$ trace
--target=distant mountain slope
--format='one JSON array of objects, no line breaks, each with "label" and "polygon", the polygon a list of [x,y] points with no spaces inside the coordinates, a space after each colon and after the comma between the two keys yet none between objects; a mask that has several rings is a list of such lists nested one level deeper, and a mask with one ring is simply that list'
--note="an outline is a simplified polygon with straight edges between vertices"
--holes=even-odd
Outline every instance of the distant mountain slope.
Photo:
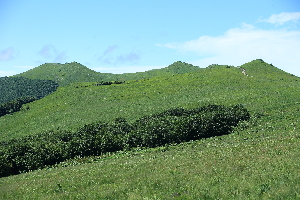
[{"label": "distant mountain slope", "polygon": [[295,75],[293,75],[282,70],[276,67],[271,64],[265,62],[261,59],[257,59],[250,62],[244,64],[238,67],[242,70],[249,76],[252,76],[271,79],[279,79],[288,78]]},{"label": "distant mountain slope", "polygon": [[14,100],[21,97],[30,97],[28,96],[34,97],[38,99],[42,98],[56,90],[58,86],[58,84],[53,81],[49,80],[42,80],[36,79],[34,80],[23,77],[0,77],[0,105],[7,102]]},{"label": "distant mountain slope", "polygon": [[86,67],[79,63],[75,62],[63,64],[55,63],[47,63],[30,70],[20,74],[14,76],[19,77],[21,76],[32,79],[39,79],[52,80],[57,82],[61,86],[67,85],[74,82],[89,82],[112,81],[139,80],[145,78],[150,78],[156,76],[163,76],[175,74],[180,74],[187,73],[198,70],[201,68],[179,61],[172,64],[165,68],[159,69],[150,70],[145,72],[129,73],[122,74],[100,73],[90,69]]},{"label": "distant mountain slope", "polygon": [[61,86],[63,86],[69,84],[73,82],[95,82],[104,80],[107,76],[92,70],[76,62],[72,62],[72,63],[61,64],[57,63],[48,63],[44,64],[32,69],[20,74],[14,76],[19,77],[25,77],[31,79],[39,79],[52,80],[56,82]]},{"label": "distant mountain slope", "polygon": [[154,69],[147,71],[143,72],[129,73],[119,74],[115,74],[116,80],[138,80],[146,78],[149,78],[157,76],[167,76],[177,74],[181,74],[193,72],[201,69],[197,66],[194,66],[185,62],[177,61],[167,67],[159,69]]}]

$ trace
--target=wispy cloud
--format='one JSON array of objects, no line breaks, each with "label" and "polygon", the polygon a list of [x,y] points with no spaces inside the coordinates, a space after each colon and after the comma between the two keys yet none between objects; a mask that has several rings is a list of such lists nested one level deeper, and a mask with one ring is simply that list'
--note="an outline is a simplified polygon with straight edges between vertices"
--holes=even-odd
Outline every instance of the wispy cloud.
[{"label": "wispy cloud", "polygon": [[270,18],[263,19],[265,18],[261,18],[257,21],[263,22],[267,22],[269,23],[282,25],[287,22],[289,21],[293,21],[295,22],[299,20],[300,18],[300,12],[283,12],[279,14],[274,14],[269,17]]},{"label": "wispy cloud", "polygon": [[37,53],[44,59],[48,61],[49,62],[62,62],[66,61],[68,57],[65,51],[63,52],[58,51],[53,45],[46,45],[41,48],[41,50]]},{"label": "wispy cloud", "polygon": [[56,51],[55,48],[51,45],[46,45],[42,47],[42,49],[37,53],[40,55],[44,58],[47,59],[52,58],[55,53],[56,55]]},{"label": "wispy cloud", "polygon": [[214,37],[212,36],[202,36],[197,39],[189,41],[176,43],[161,44],[157,46],[171,48],[183,53],[194,52],[199,56],[199,59],[190,62],[201,67],[205,67],[211,64],[228,64],[237,66],[258,58],[259,58],[272,63],[276,66],[282,69],[292,71],[299,68],[300,58],[299,46],[300,46],[300,30],[288,30],[284,29],[274,30],[267,30],[259,29],[249,24],[242,24],[241,28],[234,28],[227,31],[222,35]]},{"label": "wispy cloud", "polygon": [[61,63],[67,60],[68,57],[65,51],[64,52],[58,53],[55,58],[53,62],[56,63]]},{"label": "wispy cloud", "polygon": [[1,51],[0,52],[0,61],[5,61],[13,59],[13,57],[14,51],[12,47],[10,47]]},{"label": "wispy cloud", "polygon": [[117,45],[114,45],[110,46],[104,51],[102,56],[104,56],[115,50],[117,47]]},{"label": "wispy cloud", "polygon": [[116,62],[119,63],[123,64],[124,63],[133,63],[139,60],[140,58],[140,54],[132,52],[131,53],[120,55],[117,57]]},{"label": "wispy cloud", "polygon": [[113,45],[108,47],[103,52],[98,58],[98,60],[102,62],[103,63],[108,64],[112,64],[113,60],[112,62],[113,59],[111,53],[115,50],[117,49],[117,45]]},{"label": "wispy cloud", "polygon": [[140,60],[141,54],[136,52],[125,53],[121,54],[115,51],[118,47],[118,45],[114,45],[107,47],[105,51],[98,57],[98,60],[104,64],[113,65],[124,64],[128,63],[133,64]]}]

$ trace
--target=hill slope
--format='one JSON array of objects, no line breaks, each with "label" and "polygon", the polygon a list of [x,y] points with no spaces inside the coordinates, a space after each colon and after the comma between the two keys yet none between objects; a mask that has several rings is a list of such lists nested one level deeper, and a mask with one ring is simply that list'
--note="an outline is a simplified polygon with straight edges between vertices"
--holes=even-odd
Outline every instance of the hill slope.
[{"label": "hill slope", "polygon": [[18,77],[20,76],[32,79],[39,79],[52,80],[57,82],[60,86],[64,86],[74,82],[90,82],[113,81],[138,80],[145,78],[150,78],[156,76],[163,76],[175,74],[181,74],[199,70],[199,67],[193,66],[193,65],[178,61],[172,64],[165,68],[159,69],[150,70],[145,72],[129,73],[122,74],[100,73],[90,69],[84,66],[79,63],[75,62],[63,64],[57,63],[47,63],[42,65],[23,73],[14,76]]},{"label": "hill slope", "polygon": [[[252,76],[245,76],[242,72],[240,68],[230,67],[230,68],[225,67],[221,68],[213,68],[201,69],[191,73],[182,74],[166,77],[157,77],[136,81],[126,82],[125,84],[96,86],[96,83],[89,82],[85,83],[74,83],[64,87],[61,87],[55,92],[45,98],[27,105],[29,109],[16,113],[12,116],[0,117],[0,129],[1,140],[59,128],[60,129],[69,129],[73,130],[87,123],[91,123],[98,120],[105,121],[109,121],[119,117],[124,117],[130,121],[135,120],[141,116],[158,112],[168,108],[181,106],[190,108],[211,103],[216,104],[232,105],[241,103],[246,105],[247,109],[253,112],[274,112],[276,107],[284,105],[291,102],[298,102],[299,78],[290,75],[284,72],[277,72],[276,78],[272,79],[266,79],[272,73],[264,73]],[[250,67],[258,61],[256,60],[242,66],[250,72]],[[278,69],[263,62],[260,67],[264,70],[266,65],[270,68],[276,70]]]},{"label": "hill slope", "polygon": [[71,129],[83,124],[99,120],[108,121],[120,116],[132,120],[146,114],[156,113],[167,108],[181,106],[185,108],[191,108],[212,103],[230,105],[241,103],[251,112],[252,120],[241,124],[233,134],[176,145],[146,150],[139,148],[131,152],[122,152],[89,158],[80,158],[63,163],[56,168],[46,169],[0,179],[0,198],[5,199],[141,199],[287,199],[298,199],[300,187],[299,162],[299,139],[300,103],[299,99],[300,79],[282,71],[260,60],[255,60],[238,67],[221,66],[198,70],[194,72],[166,77],[156,77],[117,85],[97,86],[93,83],[75,83],[60,88],[49,96],[28,105],[31,109],[0,118],[1,136],[3,140],[53,129]]}]

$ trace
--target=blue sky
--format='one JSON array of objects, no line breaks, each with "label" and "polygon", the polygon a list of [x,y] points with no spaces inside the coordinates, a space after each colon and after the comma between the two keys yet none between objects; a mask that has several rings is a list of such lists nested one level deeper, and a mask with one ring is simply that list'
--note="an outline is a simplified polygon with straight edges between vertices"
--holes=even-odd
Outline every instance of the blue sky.
[{"label": "blue sky", "polygon": [[167,0],[85,0],[0,0],[0,77],[21,73],[45,63],[63,63],[76,61],[90,68],[100,72],[119,73],[143,71],[165,67],[176,61],[181,61],[202,67],[206,67],[211,64],[225,64],[238,66],[255,59],[259,58],[287,72],[300,76],[300,0],[254,0],[250,1],[232,0],[212,0],[208,1],[196,0],[179,0],[175,1]]}]

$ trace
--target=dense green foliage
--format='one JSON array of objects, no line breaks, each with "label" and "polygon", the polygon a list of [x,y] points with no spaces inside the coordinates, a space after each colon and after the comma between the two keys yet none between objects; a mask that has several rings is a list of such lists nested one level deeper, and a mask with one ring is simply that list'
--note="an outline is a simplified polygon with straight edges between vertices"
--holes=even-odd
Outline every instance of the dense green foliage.
[{"label": "dense green foliage", "polygon": [[249,112],[241,106],[242,105],[226,108],[228,107],[213,105],[207,106],[190,110],[186,110],[182,108],[177,108],[168,110],[162,113],[152,115],[140,118],[133,124],[134,130],[127,135],[127,142],[130,147],[154,147],[161,146],[165,144],[179,143],[202,138],[222,135],[230,133],[235,126],[237,126],[240,121],[249,119]]},{"label": "dense green foliage", "polygon": [[60,86],[64,86],[76,82],[101,82],[116,81],[137,80],[159,76],[167,76],[175,74],[181,74],[195,71],[199,70],[199,67],[186,63],[179,61],[172,64],[165,68],[159,69],[155,69],[144,72],[130,73],[118,74],[104,73],[100,73],[90,69],[76,62],[62,64],[58,63],[47,63],[30,70],[20,74],[14,76],[19,77],[24,77],[32,79],[39,79],[52,80],[57,82]]},{"label": "dense green foliage", "polygon": [[38,99],[42,98],[53,92],[57,89],[58,85],[54,81],[48,80],[42,80],[36,79],[34,80],[22,77],[0,77],[0,105],[7,102],[15,100],[18,98],[25,97],[34,97]]},{"label": "dense green foliage", "polygon": [[95,156],[100,154],[138,147],[156,147],[170,144],[179,143],[202,138],[227,134],[231,132],[234,126],[237,126],[240,121],[249,119],[249,114],[247,110],[240,105],[229,107],[214,105],[203,107],[191,110],[187,110],[178,108],[168,110],[164,112],[149,116],[144,116],[132,124],[128,124],[124,118],[118,118],[112,123],[99,122],[86,125],[75,132],[58,131],[28,136],[20,139],[16,139],[2,143],[0,147],[0,176],[6,176],[43,168],[48,165],[52,165],[77,156],[85,157],[86,156]]},{"label": "dense green foliage", "polygon": [[[30,97],[22,97],[18,98],[15,100],[4,103],[1,105],[0,106],[0,117],[5,115],[8,114],[15,112],[20,111],[23,105],[24,104],[29,103],[38,99],[36,97],[32,97],[28,96]],[[29,109],[29,107],[28,107],[24,109]]]}]

